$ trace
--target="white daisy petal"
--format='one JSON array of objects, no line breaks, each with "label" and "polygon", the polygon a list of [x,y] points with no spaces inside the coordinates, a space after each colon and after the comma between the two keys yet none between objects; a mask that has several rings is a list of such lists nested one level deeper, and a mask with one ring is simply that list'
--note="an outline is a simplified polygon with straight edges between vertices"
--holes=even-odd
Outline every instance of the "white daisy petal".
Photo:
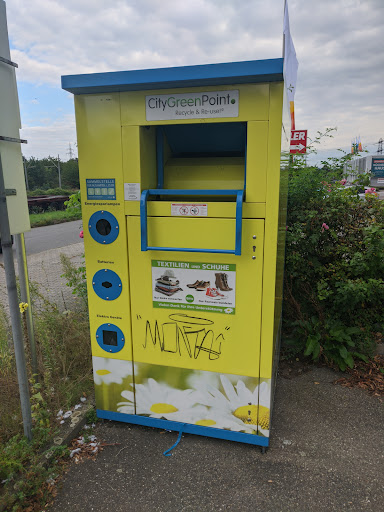
[{"label": "white daisy petal", "polygon": [[229,401],[236,402],[238,397],[234,389],[234,388],[225,375],[220,375],[221,382],[224,390],[227,396]]}]

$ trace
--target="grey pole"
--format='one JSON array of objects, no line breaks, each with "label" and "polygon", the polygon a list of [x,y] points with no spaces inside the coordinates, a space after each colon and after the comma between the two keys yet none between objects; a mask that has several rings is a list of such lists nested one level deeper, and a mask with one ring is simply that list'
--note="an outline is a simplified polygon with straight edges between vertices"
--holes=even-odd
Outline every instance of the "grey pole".
[{"label": "grey pole", "polygon": [[61,173],[60,162],[60,158],[58,154],[58,168],[59,184],[59,188],[61,188],[62,187],[61,182]]},{"label": "grey pole", "polygon": [[6,192],[5,188],[2,164],[0,154],[0,223],[1,241],[3,252],[3,260],[4,264],[12,330],[14,343],[16,364],[19,387],[21,407],[24,429],[24,434],[30,441],[32,438],[32,423],[31,408],[23,340],[23,335],[18,301],[14,263],[8,213],[6,199]]},{"label": "grey pole", "polygon": [[28,307],[25,313],[26,315],[26,321],[29,341],[31,354],[32,373],[37,376],[38,372],[37,356],[36,351],[36,346],[34,334],[34,330],[32,310],[32,305],[30,295],[27,260],[25,245],[25,240],[24,233],[15,235],[16,247],[16,253],[18,265],[18,272],[21,296],[22,301],[28,304]]},{"label": "grey pole", "polygon": [[29,186],[27,172],[27,168],[24,156],[23,159],[23,163],[25,179],[26,187],[27,191],[29,191]]}]

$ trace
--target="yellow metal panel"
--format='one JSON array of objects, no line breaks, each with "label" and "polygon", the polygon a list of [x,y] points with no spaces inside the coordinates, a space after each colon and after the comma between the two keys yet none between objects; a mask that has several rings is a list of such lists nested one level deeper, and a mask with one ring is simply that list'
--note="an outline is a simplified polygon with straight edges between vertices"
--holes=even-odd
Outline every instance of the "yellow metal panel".
[{"label": "yellow metal panel", "polygon": [[152,246],[208,249],[235,250],[235,219],[229,219],[182,217],[148,217],[148,245]]},{"label": "yellow metal panel", "polygon": [[[180,124],[180,120],[184,124],[228,122],[254,120],[268,120],[269,114],[269,84],[240,84],[238,85],[228,85],[222,86],[185,88],[144,91],[139,91],[125,92],[121,93],[121,103],[122,125],[155,125]],[[235,118],[189,119],[161,121],[146,121],[145,104],[145,96],[153,94],[178,94],[193,91],[194,93],[227,90],[235,90],[239,89],[239,116]]]},{"label": "yellow metal panel", "polygon": [[[243,233],[242,256],[218,254],[186,253],[152,251],[140,252],[140,217],[127,217],[131,294],[135,299],[132,303],[132,326],[135,362],[203,370],[241,375],[258,376],[259,367],[260,325],[263,256],[264,220],[243,220]],[[152,260],[183,262],[206,262],[218,264],[236,264],[236,314],[221,314],[204,311],[191,311],[180,309],[160,309],[152,307]],[[233,221],[228,219],[197,219],[151,218],[150,226],[157,229],[155,241],[166,242],[168,246],[175,242],[187,243],[192,247],[209,245],[215,247],[232,245]],[[185,320],[190,323],[186,336],[181,335],[175,324],[182,325]],[[206,336],[203,346],[199,351],[202,330]],[[180,293],[190,293],[191,289],[187,288]],[[185,228],[176,227],[176,222]],[[212,280],[216,276],[212,269]]]},{"label": "yellow metal panel", "polygon": [[[132,354],[131,347],[130,302],[128,272],[128,259],[126,241],[127,236],[124,207],[124,194],[122,164],[121,130],[119,94],[103,95],[92,96],[84,95],[75,97],[78,143],[84,238],[90,318],[90,329],[93,355],[107,358],[131,360]],[[105,245],[96,242],[91,236],[88,229],[88,223],[92,214],[100,210],[108,211],[115,216],[119,224],[119,235],[113,243]],[[110,269],[118,274],[123,284],[121,296],[115,300],[109,302],[98,297],[93,289],[92,280],[95,273],[101,269]],[[96,341],[96,329],[104,323],[112,323],[116,325],[123,331],[125,338],[125,346],[121,351],[114,354],[108,353],[99,347]],[[104,179],[114,177],[116,188],[116,201],[95,201],[87,199],[86,179]]]},{"label": "yellow metal panel", "polygon": [[122,133],[123,167],[124,179],[124,183],[140,183],[140,190],[151,188],[156,188],[157,181],[156,170],[156,155],[155,128],[150,127],[128,126],[122,126]]},{"label": "yellow metal panel", "polygon": [[268,149],[267,156],[268,160],[267,175],[267,193],[265,230],[267,234],[264,246],[264,281],[269,284],[263,288],[263,300],[262,321],[260,375],[264,378],[272,378],[273,352],[276,331],[275,326],[275,308],[281,305],[275,303],[276,272],[279,214],[279,207],[285,207],[283,203],[279,204],[280,184],[280,157],[284,84],[279,83],[270,85],[270,114],[268,138]]},{"label": "yellow metal panel", "polygon": [[166,163],[164,171],[164,188],[175,189],[238,189],[242,190],[244,187],[244,158],[236,157],[222,157],[216,158],[212,157],[210,158],[172,158]]},{"label": "yellow metal panel", "polygon": [[141,183],[140,155],[140,126],[127,126],[122,128],[122,143],[123,165],[124,183]]},{"label": "yellow metal panel", "polygon": [[268,122],[252,122],[248,122],[247,137],[247,165],[246,188],[246,202],[266,202],[266,196],[267,170],[268,160],[267,152],[268,142],[268,135],[269,127]]},{"label": "yellow metal panel", "polygon": [[[217,217],[222,218],[235,218],[236,214],[236,206],[234,202],[213,202],[203,203],[200,201],[193,201],[197,204],[208,204],[207,216],[213,218]],[[171,202],[167,201],[148,201],[148,216],[160,216],[164,217],[171,216]],[[243,203],[243,218],[265,218],[265,203]],[[139,201],[125,201],[125,211],[126,215],[140,215]],[[174,204],[183,204],[183,201],[174,201]]]}]

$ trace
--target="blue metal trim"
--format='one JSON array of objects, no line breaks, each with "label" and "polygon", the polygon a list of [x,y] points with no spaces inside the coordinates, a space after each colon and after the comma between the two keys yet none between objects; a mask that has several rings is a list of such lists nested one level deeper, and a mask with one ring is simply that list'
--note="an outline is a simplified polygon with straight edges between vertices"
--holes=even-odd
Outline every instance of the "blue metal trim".
[{"label": "blue metal trim", "polygon": [[[101,269],[94,274],[92,281],[93,288],[98,297],[104,300],[108,301],[117,299],[120,295],[122,290],[122,282],[118,274],[111,270],[107,269]],[[109,286],[108,288],[106,285],[107,283]]]},{"label": "blue metal trim", "polygon": [[[150,189],[142,191],[140,202],[140,217],[141,239],[141,251],[155,250],[164,251],[187,252],[211,253],[228,254],[241,255],[242,231],[242,208],[244,196],[244,190],[238,190],[234,189],[228,190],[203,190],[159,189]],[[175,195],[191,196],[195,195],[206,196],[236,196],[236,225],[235,250],[205,249],[164,247],[148,246],[147,213],[147,203],[149,195],[177,196]]]},{"label": "blue metal trim", "polygon": [[247,138],[248,132],[248,125],[245,134],[245,144],[244,163],[244,201],[246,198],[246,189],[247,171],[247,146],[248,136]]},{"label": "blue metal trim", "polygon": [[62,88],[74,94],[107,93],[112,92],[142,90],[154,90],[170,88],[231,85],[235,84],[283,81],[283,58],[202,65],[166,68],[127,71],[61,76]]},{"label": "blue metal trim", "polygon": [[254,434],[250,434],[225,430],[209,427],[166,420],[135,415],[131,415],[117,412],[96,409],[97,415],[100,418],[128,423],[141,425],[180,432],[182,427],[183,433],[192,434],[222,439],[249,444],[267,447],[269,446],[269,438]]},{"label": "blue metal trim", "polygon": [[162,189],[164,185],[164,137],[163,130],[159,125],[156,129],[156,149],[157,171],[157,188]]},{"label": "blue metal trim", "polygon": [[232,254],[236,254],[236,250],[229,250],[211,249],[207,249],[185,248],[177,248],[167,247],[147,246],[147,250],[157,250],[161,251],[180,252],[186,252],[207,253],[211,253]]},{"label": "blue metal trim", "polygon": [[[115,216],[109,212],[104,210],[94,212],[90,218],[88,224],[89,231],[93,239],[97,242],[101,244],[109,244],[114,242],[117,238],[119,234],[119,225],[117,220]],[[107,235],[102,235],[97,231],[96,226],[98,221],[103,219],[107,220],[111,226],[111,232]]]},{"label": "blue metal trim", "polygon": [[141,251],[147,251],[148,249],[147,223],[147,201],[149,194],[149,190],[144,190],[141,195],[140,202],[140,218],[141,240]]},{"label": "blue metal trim", "polygon": [[235,251],[235,255],[241,255],[242,235],[242,208],[244,196],[244,191],[239,191],[236,198],[236,234]]},{"label": "blue metal trim", "polygon": [[[109,353],[116,353],[122,350],[123,346],[124,348],[125,340],[124,335],[120,328],[113,324],[102,324],[97,328],[96,335],[96,340],[99,346],[105,351]],[[117,346],[112,345],[104,344],[103,339],[103,331],[112,331],[117,333]]]}]

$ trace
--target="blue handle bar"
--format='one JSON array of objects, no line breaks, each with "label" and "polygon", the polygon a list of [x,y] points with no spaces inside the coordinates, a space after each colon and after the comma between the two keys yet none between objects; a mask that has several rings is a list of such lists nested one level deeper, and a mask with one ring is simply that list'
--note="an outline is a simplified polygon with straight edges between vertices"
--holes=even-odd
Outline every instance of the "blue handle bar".
[{"label": "blue handle bar", "polygon": [[[242,227],[242,209],[244,194],[244,190],[204,190],[156,189],[142,190],[140,202],[140,215],[141,237],[141,251],[155,250],[162,251],[189,252],[230,254],[241,255]],[[148,246],[147,206],[148,197],[152,195],[175,196],[179,195],[184,196],[236,196],[236,229],[235,250],[208,249],[184,248],[163,247]]]}]

